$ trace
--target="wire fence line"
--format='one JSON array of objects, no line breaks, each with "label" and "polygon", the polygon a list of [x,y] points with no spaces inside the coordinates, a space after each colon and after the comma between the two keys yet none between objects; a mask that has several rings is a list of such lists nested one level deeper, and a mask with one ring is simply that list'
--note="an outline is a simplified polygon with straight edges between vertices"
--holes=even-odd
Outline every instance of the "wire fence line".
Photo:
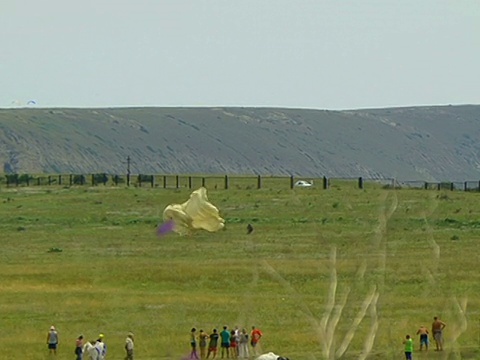
[{"label": "wire fence line", "polygon": [[65,187],[76,186],[115,186],[165,188],[186,188],[190,189],[202,186],[211,189],[250,189],[287,188],[293,189],[297,187],[301,188],[312,187],[324,189],[341,186],[351,186],[361,189],[372,187],[379,187],[395,189],[412,189],[462,191],[480,191],[480,180],[459,182],[455,181],[447,181],[437,182],[417,180],[411,181],[401,181],[391,178],[378,179],[361,177],[353,178],[304,177],[294,176],[242,175],[195,175],[157,174],[153,175],[139,174],[129,174],[123,175],[100,173],[92,174],[56,174],[52,175],[6,174],[0,177],[0,187],[61,186]]}]

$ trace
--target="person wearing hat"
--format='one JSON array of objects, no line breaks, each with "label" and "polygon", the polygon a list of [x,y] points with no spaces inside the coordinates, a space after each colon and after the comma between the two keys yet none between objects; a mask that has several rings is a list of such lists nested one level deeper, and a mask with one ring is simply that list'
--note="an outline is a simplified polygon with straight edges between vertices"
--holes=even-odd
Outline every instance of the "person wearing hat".
[{"label": "person wearing hat", "polygon": [[104,360],[106,355],[107,347],[103,339],[104,338],[104,334],[102,333],[100,333],[97,340],[95,344],[95,347],[98,353],[98,359],[100,360]]},{"label": "person wearing hat", "polygon": [[126,355],[125,360],[133,360],[134,341],[134,335],[131,331],[130,333],[128,333],[125,344]]},{"label": "person wearing hat", "polygon": [[58,344],[58,334],[54,326],[52,325],[47,335],[47,342],[48,348],[50,353],[56,355],[57,348]]}]

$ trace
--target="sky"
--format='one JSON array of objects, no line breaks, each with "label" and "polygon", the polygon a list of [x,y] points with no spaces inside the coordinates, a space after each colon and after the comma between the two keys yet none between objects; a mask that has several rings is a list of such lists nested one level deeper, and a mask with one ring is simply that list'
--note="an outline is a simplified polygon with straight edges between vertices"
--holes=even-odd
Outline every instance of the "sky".
[{"label": "sky", "polygon": [[22,107],[34,99],[36,107],[214,106],[304,108],[333,110],[428,105],[480,104],[480,0],[228,0],[0,0],[0,108]]}]

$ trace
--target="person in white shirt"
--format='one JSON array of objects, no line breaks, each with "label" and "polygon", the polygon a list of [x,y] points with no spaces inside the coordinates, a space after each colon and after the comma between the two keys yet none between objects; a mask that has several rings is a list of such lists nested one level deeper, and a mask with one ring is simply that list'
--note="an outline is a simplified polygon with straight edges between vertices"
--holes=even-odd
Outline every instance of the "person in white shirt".
[{"label": "person in white shirt", "polygon": [[133,360],[134,348],[134,337],[133,333],[130,332],[127,336],[125,344],[126,355],[125,360]]},{"label": "person in white shirt", "polygon": [[50,354],[52,354],[52,352],[55,356],[57,352],[58,340],[58,334],[54,326],[52,325],[47,335],[47,343]]},{"label": "person in white shirt", "polygon": [[103,334],[99,334],[99,336],[95,344],[95,347],[98,353],[98,360],[104,360],[106,355],[107,348],[106,344],[103,339],[104,337],[104,335]]}]

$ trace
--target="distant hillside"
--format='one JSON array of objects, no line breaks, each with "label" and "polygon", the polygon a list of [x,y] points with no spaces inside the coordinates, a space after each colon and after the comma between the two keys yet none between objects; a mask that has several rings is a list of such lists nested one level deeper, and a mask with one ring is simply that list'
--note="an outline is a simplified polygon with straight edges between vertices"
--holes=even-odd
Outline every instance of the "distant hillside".
[{"label": "distant hillside", "polygon": [[287,175],[340,177],[395,178],[400,180],[457,181],[480,179],[480,105],[399,108],[343,111],[331,111],[271,108],[116,108],[94,109],[0,109],[0,159],[4,173],[93,173],[102,172],[122,174],[126,173],[126,157],[132,158],[132,173],[157,174],[193,173]]}]

